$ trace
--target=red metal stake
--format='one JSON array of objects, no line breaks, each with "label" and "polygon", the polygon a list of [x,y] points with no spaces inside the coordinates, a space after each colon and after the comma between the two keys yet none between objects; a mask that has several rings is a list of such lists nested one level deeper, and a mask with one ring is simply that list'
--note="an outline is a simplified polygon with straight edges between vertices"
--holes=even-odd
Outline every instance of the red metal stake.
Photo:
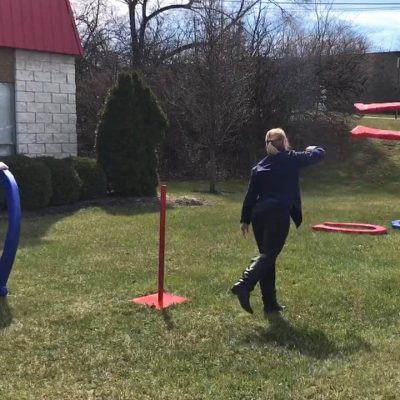
[{"label": "red metal stake", "polygon": [[164,284],[165,255],[165,235],[166,213],[166,193],[167,189],[166,185],[162,185],[160,189],[160,218],[159,241],[159,256],[158,279],[158,301],[161,306],[163,304]]},{"label": "red metal stake", "polygon": [[160,219],[159,242],[159,255],[158,278],[158,289],[157,293],[137,298],[131,299],[130,301],[138,304],[142,304],[157,308],[158,309],[162,309],[174,304],[183,303],[189,299],[182,297],[167,293],[164,290],[165,260],[165,243],[166,221],[166,196],[167,188],[165,184],[160,187]]}]

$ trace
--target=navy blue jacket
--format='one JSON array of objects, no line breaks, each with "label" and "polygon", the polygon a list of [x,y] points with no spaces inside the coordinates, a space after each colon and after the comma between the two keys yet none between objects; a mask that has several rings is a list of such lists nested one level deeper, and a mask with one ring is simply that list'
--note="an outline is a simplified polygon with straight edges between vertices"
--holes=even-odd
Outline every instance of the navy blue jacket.
[{"label": "navy blue jacket", "polygon": [[301,226],[302,218],[302,214],[299,181],[299,170],[303,168],[316,163],[322,159],[326,152],[322,148],[319,147],[309,152],[284,151],[272,156],[268,156],[261,160],[256,166],[252,168],[250,182],[243,204],[241,216],[241,222],[249,224],[251,220],[252,211],[255,204],[266,199],[277,199],[288,208],[291,217],[297,227]]}]

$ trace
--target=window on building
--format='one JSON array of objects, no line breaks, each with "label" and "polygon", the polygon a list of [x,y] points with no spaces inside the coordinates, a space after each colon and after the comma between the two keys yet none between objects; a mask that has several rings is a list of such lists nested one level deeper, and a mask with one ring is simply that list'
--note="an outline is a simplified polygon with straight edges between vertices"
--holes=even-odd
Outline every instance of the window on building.
[{"label": "window on building", "polygon": [[15,106],[14,69],[15,62],[14,51],[11,49],[0,48],[0,156],[15,154]]},{"label": "window on building", "polygon": [[15,119],[14,98],[14,84],[4,83],[0,83],[0,156],[9,155],[14,153],[15,145]]}]

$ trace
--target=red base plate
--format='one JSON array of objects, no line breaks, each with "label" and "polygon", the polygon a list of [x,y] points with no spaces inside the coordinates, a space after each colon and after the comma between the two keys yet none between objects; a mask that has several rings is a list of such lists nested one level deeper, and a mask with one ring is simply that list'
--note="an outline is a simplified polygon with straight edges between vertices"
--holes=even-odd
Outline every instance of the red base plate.
[{"label": "red base plate", "polygon": [[168,307],[174,304],[178,304],[183,303],[189,300],[189,299],[164,292],[162,297],[162,301],[160,302],[158,297],[158,293],[153,294],[129,300],[129,301],[134,303],[146,305],[158,309],[163,309]]}]

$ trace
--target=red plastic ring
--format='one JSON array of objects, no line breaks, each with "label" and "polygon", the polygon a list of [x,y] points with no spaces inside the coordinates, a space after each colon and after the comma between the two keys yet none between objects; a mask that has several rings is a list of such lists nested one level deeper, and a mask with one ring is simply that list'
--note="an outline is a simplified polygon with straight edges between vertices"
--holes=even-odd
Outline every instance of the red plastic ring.
[{"label": "red plastic ring", "polygon": [[351,223],[329,222],[326,222],[312,226],[312,229],[318,231],[338,232],[347,233],[352,233],[363,234],[378,235],[387,233],[386,228],[382,226],[369,224],[359,223]]}]

